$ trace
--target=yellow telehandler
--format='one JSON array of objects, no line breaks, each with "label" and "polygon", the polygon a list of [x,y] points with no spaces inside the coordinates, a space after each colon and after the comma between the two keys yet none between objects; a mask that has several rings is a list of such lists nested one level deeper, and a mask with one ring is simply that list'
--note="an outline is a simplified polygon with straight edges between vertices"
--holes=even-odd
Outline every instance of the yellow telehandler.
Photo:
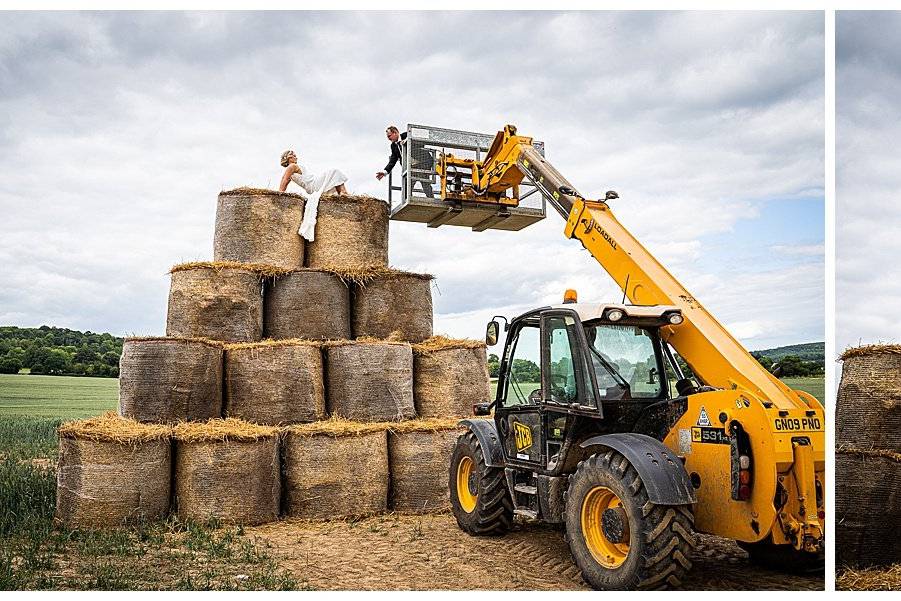
[{"label": "yellow telehandler", "polygon": [[[472,144],[479,134],[434,128],[442,142],[430,145],[426,126],[412,126],[408,154],[435,152],[432,171],[409,169],[403,189],[404,204],[391,210],[394,219],[469,226],[475,230],[520,229],[540,219],[532,211],[520,210],[520,185],[531,185],[566,221],[564,235],[579,240],[622,289],[630,304],[586,304],[568,290],[562,304],[534,309],[503,323],[507,334],[500,365],[496,399],[474,407],[475,415],[494,419],[465,419],[466,432],[459,438],[449,467],[451,505],[460,528],[476,536],[506,533],[515,515],[564,526],[571,553],[587,582],[598,589],[650,589],[677,586],[690,567],[695,531],[737,540],[754,561],[789,570],[822,569],[825,522],[825,409],[813,395],[792,389],[766,370],[615,218],[608,203],[619,195],[608,191],[603,200],[586,199],[543,157],[543,146],[506,125],[485,149]],[[431,178],[440,182],[441,198],[414,198],[413,184]],[[487,325],[486,343],[496,345],[502,324],[496,318]],[[449,150],[465,147],[468,139],[475,156],[459,157]]]}]

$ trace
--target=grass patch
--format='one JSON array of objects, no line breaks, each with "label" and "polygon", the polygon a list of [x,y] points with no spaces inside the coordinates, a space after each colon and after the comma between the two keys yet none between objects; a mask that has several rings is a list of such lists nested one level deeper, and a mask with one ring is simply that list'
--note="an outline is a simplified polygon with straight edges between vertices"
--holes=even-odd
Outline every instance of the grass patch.
[{"label": "grass patch", "polygon": [[114,378],[105,378],[13,374],[0,374],[0,416],[22,416],[75,419],[98,415],[110,410],[115,410],[118,402],[118,380]]},{"label": "grass patch", "polygon": [[787,385],[793,389],[807,392],[817,398],[821,403],[825,403],[825,377],[821,376],[783,378],[782,381]]}]

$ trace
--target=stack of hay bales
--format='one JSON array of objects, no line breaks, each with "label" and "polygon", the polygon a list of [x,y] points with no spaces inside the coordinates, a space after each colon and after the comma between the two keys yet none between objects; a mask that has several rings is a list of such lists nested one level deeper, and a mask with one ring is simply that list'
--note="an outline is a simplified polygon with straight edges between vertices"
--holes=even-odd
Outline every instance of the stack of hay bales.
[{"label": "stack of hay bales", "polygon": [[901,521],[901,447],[901,345],[871,345],[848,349],[842,356],[843,365],[836,406],[836,481],[842,484],[836,487],[836,564],[851,567],[881,566],[901,562],[901,549],[894,532],[895,525]]},{"label": "stack of hay bales", "polygon": [[433,336],[431,277],[388,267],[388,208],[385,202],[364,196],[323,197],[312,243],[296,234],[303,212],[302,196],[242,187],[219,195],[212,261],[173,266],[165,336],[126,338],[120,366],[120,416],[77,422],[61,427],[60,500],[58,519],[73,526],[117,524],[137,516],[154,518],[173,511],[182,519],[258,524],[286,515],[312,520],[368,515],[388,511],[429,512],[449,510],[448,461],[459,431],[458,419],[470,415],[472,404],[487,401],[489,387],[485,344]]}]

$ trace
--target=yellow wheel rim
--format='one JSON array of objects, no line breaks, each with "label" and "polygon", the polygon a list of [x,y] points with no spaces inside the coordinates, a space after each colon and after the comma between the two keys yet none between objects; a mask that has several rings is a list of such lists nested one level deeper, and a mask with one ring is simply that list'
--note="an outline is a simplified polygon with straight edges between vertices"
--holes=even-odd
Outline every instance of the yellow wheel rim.
[{"label": "yellow wheel rim", "polygon": [[[603,529],[603,516],[605,511],[609,509],[622,508],[622,501],[614,492],[604,486],[598,486],[589,491],[583,501],[581,511],[581,524],[583,536],[589,551],[596,561],[606,568],[618,568],[624,563],[629,553],[629,542],[620,543],[609,540],[605,535]],[[628,541],[628,527],[626,526],[626,537]]]},{"label": "yellow wheel rim", "polygon": [[464,456],[458,464],[456,480],[456,487],[457,497],[462,508],[465,512],[470,513],[475,509],[477,503],[478,495],[471,492],[470,485],[470,479],[475,476],[475,465],[471,457]]}]

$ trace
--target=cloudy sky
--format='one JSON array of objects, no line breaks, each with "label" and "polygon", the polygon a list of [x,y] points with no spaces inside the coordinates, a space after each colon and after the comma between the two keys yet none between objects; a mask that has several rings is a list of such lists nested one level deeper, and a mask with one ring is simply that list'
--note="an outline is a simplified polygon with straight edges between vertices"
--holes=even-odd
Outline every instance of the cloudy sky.
[{"label": "cloudy sky", "polygon": [[[373,177],[388,159],[384,125],[412,122],[491,133],[509,122],[546,143],[548,159],[587,197],[616,189],[615,213],[670,270],[751,349],[823,339],[824,38],[822,13],[434,13],[0,14],[0,324],[31,326],[46,324],[120,334],[163,333],[170,266],[181,261],[210,259],[217,192],[242,185],[277,187],[280,151],[294,146],[312,171],[336,166],[348,174],[350,191],[386,197],[385,186]],[[481,337],[487,319],[560,300],[565,288],[577,288],[582,300],[619,301],[621,293],[580,244],[562,237],[563,221],[553,213],[544,222],[517,233],[475,233],[463,228],[428,229],[422,224],[391,223],[392,266],[435,274],[436,331],[458,336]]]},{"label": "cloudy sky", "polygon": [[901,12],[850,12],[844,11],[836,15],[836,212],[836,347],[838,351],[861,344],[901,342],[901,244],[899,210],[899,191],[901,187],[901,97]]}]

